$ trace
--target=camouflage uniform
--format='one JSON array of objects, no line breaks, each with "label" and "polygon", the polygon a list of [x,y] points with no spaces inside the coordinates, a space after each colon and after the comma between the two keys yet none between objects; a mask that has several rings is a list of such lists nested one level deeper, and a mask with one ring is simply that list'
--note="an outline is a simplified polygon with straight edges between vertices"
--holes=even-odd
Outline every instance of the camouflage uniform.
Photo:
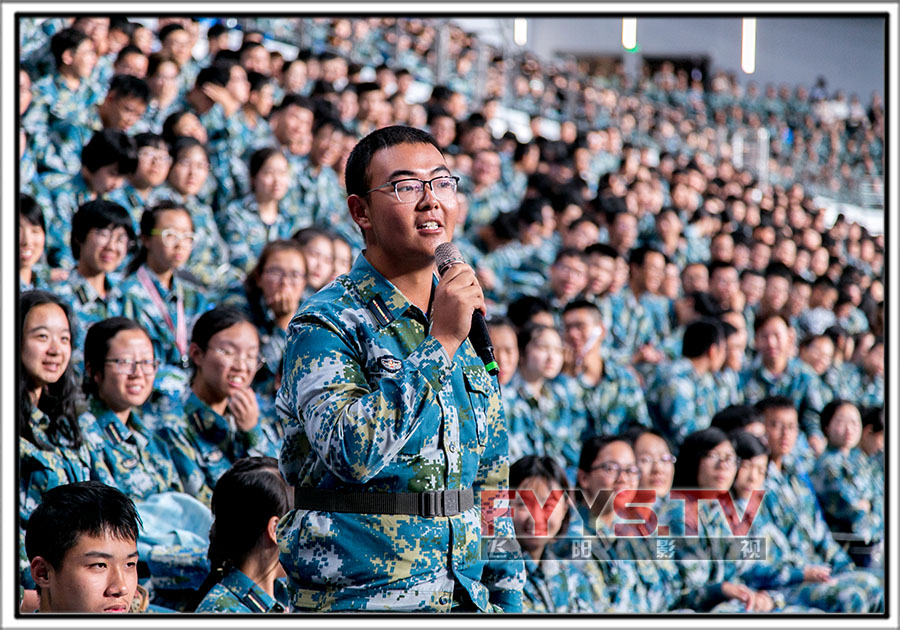
[{"label": "camouflage uniform", "polygon": [[267,243],[279,239],[290,239],[296,230],[282,207],[279,207],[279,212],[274,223],[267,225],[259,215],[259,207],[255,196],[250,194],[240,200],[232,202],[218,217],[220,232],[228,247],[230,264],[248,274],[255,265],[260,254]]},{"label": "camouflage uniform", "polygon": [[123,423],[107,406],[98,399],[92,397],[89,401],[89,410],[81,415],[79,419],[86,440],[89,444],[97,460],[102,462],[113,477],[118,488],[133,499],[144,499],[153,494],[170,490],[181,491],[181,485],[167,447],[160,437],[147,427],[136,410],[131,411],[127,422]]},{"label": "camouflage uniform", "polygon": [[197,613],[276,613],[284,612],[289,606],[283,584],[279,579],[275,581],[275,599],[271,596],[245,574],[236,568],[232,568],[206,595],[196,609]]},{"label": "camouflage uniform", "polygon": [[[42,78],[34,83],[32,88],[33,100],[29,107],[32,124],[29,133],[33,135],[38,163],[43,168],[53,170],[57,167],[68,168],[72,165],[61,164],[52,159],[50,164],[46,163],[46,151],[51,146],[49,141],[52,128],[57,124],[64,121],[68,123],[79,124],[88,126],[88,111],[99,101],[96,87],[91,80],[82,80],[75,90],[70,89],[58,72]],[[80,154],[76,163],[80,165]]]},{"label": "camouflage uniform", "polygon": [[646,394],[648,409],[656,427],[670,442],[677,450],[687,435],[695,431],[707,428],[718,409],[718,399],[712,373],[698,374],[692,362],[685,357],[668,364],[660,366],[647,388]]},{"label": "camouflage uniform", "polygon": [[[884,535],[884,511],[883,496],[878,495],[876,486],[866,472],[871,470],[865,454],[859,448],[853,448],[848,455],[829,445],[816,461],[815,466],[810,475],[819,501],[832,531],[851,535],[867,544],[880,542]],[[859,505],[861,501],[866,501],[870,504],[868,510]]]},{"label": "camouflage uniform", "polygon": [[101,298],[94,287],[74,268],[66,280],[52,285],[51,291],[68,304],[76,318],[77,324],[73,332],[72,351],[72,360],[79,369],[83,362],[84,343],[88,329],[94,324],[108,318],[121,315],[124,298],[120,289],[122,278],[118,273],[106,274],[105,282],[106,298]]},{"label": "camouflage uniform", "polygon": [[505,388],[515,393],[506,412],[509,441],[510,458],[515,461],[526,455],[533,454],[551,457],[564,466],[573,480],[581,449],[581,438],[587,428],[587,418],[579,386],[573,378],[563,374],[543,383],[539,397],[533,395],[518,372]]},{"label": "camouflage uniform", "polygon": [[583,439],[596,435],[614,435],[622,432],[631,426],[639,425],[650,428],[651,424],[643,392],[637,379],[631,371],[615,362],[604,360],[602,378],[594,385],[587,384],[583,378],[579,378],[583,402],[587,416],[587,426]]},{"label": "camouflage uniform", "polygon": [[132,219],[135,234],[140,234],[140,222],[142,214],[145,209],[154,205],[162,199],[160,195],[161,187],[151,189],[144,199],[130,183],[127,179],[122,186],[112,191],[109,195],[109,200],[119,204],[127,210]]},{"label": "camouflage uniform", "polygon": [[47,174],[42,179],[40,190],[36,200],[44,212],[47,229],[46,238],[45,255],[50,266],[71,269],[76,265],[71,253],[70,238],[73,216],[81,205],[98,197],[90,188],[80,172],[68,177],[57,174]]},{"label": "camouflage uniform", "polygon": [[602,583],[592,583],[584,572],[579,570],[576,563],[558,559],[548,546],[539,561],[535,561],[530,555],[522,554],[527,576],[523,592],[523,613],[604,613],[608,607]]},{"label": "camouflage uniform", "polygon": [[[451,360],[435,338],[426,335],[429,320],[370,265],[363,255],[358,257],[351,271],[308,300],[290,325],[284,363],[285,374],[275,407],[287,426],[279,466],[288,483],[294,487],[377,492],[413,492],[473,488],[476,498],[485,490],[506,490],[508,479],[508,447],[499,392],[467,340]],[[478,498],[475,508],[454,516],[434,518],[416,516],[292,510],[278,524],[281,563],[288,575],[293,609],[342,610],[450,610],[456,584],[479,610],[520,611],[524,568],[520,561],[480,562],[481,525]],[[496,536],[515,539],[510,519],[497,519]]]},{"label": "camouflage uniform", "polygon": [[181,400],[180,423],[164,423],[157,430],[168,447],[185,492],[208,504],[211,499],[211,491],[219,477],[227,471],[236,460],[250,456],[275,456],[275,447],[267,439],[259,423],[248,431],[239,430],[230,414],[223,416],[214,411],[191,390],[186,388]]}]

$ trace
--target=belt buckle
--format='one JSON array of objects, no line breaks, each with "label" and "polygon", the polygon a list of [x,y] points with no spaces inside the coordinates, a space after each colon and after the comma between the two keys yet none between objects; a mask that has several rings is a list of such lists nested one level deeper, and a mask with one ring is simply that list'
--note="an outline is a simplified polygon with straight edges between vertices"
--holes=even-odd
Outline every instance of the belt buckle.
[{"label": "belt buckle", "polygon": [[460,506],[460,490],[453,490],[447,490],[443,492],[444,504],[444,516],[450,516],[460,514],[459,504]]},{"label": "belt buckle", "polygon": [[425,491],[420,493],[419,508],[420,515],[424,517],[434,517],[440,515],[440,508],[437,491]]}]

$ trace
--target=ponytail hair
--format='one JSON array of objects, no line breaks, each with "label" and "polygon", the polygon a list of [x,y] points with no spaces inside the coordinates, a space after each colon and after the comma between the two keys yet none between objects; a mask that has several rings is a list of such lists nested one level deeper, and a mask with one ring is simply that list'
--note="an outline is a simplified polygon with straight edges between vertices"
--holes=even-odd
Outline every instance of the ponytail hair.
[{"label": "ponytail hair", "polygon": [[211,508],[214,520],[209,533],[209,550],[210,572],[187,610],[194,611],[209,591],[233,568],[242,564],[259,545],[272,516],[281,517],[293,508],[293,496],[290,488],[280,474],[277,460],[271,457],[249,457],[240,459],[216,482],[211,503]]}]

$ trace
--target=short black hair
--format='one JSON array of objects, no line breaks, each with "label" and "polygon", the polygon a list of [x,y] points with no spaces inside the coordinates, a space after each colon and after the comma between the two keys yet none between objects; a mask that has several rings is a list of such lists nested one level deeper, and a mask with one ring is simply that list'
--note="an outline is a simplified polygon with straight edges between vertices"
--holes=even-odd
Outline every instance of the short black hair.
[{"label": "short black hair", "polygon": [[372,132],[359,141],[350,153],[345,169],[345,185],[348,195],[364,196],[370,187],[370,182],[367,170],[369,164],[377,151],[401,144],[424,144],[433,146],[442,155],[441,149],[431,134],[414,127],[395,125],[381,128]]},{"label": "short black hair", "polygon": [[271,115],[273,115],[284,110],[289,107],[294,106],[314,112],[315,108],[314,103],[308,97],[294,93],[289,93],[284,95],[281,101],[272,107]]},{"label": "short black hair", "polygon": [[762,411],[752,405],[744,404],[742,405],[731,405],[717,412],[713,417],[709,425],[718,428],[727,433],[742,429],[748,425],[757,422],[764,422]]},{"label": "short black hair", "polygon": [[137,149],[145,147],[151,147],[161,149],[168,153],[168,146],[161,135],[151,132],[143,132],[135,135],[133,138]]},{"label": "short black hair", "polygon": [[230,79],[230,70],[220,65],[215,64],[199,70],[193,88],[198,89],[207,84],[213,84],[218,86],[225,87]]},{"label": "short black hair", "polygon": [[712,260],[707,267],[709,276],[711,279],[715,272],[721,269],[737,269],[732,263],[720,260]]},{"label": "short black hair", "polygon": [[116,57],[115,63],[117,64],[123,61],[126,56],[136,54],[136,55],[145,56],[142,50],[136,46],[132,44],[128,44],[122,48],[119,52]]},{"label": "short black hair", "polygon": [[665,263],[668,263],[668,257],[657,248],[650,246],[640,246],[631,249],[629,253],[629,257],[628,261],[629,265],[643,266],[647,256],[652,253],[656,253],[662,256]]},{"label": "short black hair", "polygon": [[769,450],[763,442],[757,436],[740,429],[729,433],[729,437],[735,449],[737,457],[744,461],[748,460],[760,455],[769,455]]},{"label": "short black hair", "polygon": [[684,331],[682,349],[682,355],[687,358],[697,358],[707,353],[712,346],[722,343],[725,339],[721,322],[712,318],[701,318],[688,324]]},{"label": "short black hair", "polygon": [[599,452],[613,442],[621,441],[626,443],[633,447],[633,443],[630,437],[625,434],[620,435],[596,435],[589,438],[584,442],[579,456],[578,469],[584,472],[589,472],[591,467]]},{"label": "short black hair", "polygon": [[617,259],[621,257],[620,253],[610,245],[606,243],[595,243],[588,246],[584,251],[587,256],[598,255],[602,257],[609,257],[615,259]]},{"label": "short black hair", "polygon": [[24,193],[20,193],[18,210],[19,218],[23,218],[33,225],[39,226],[42,231],[46,233],[46,225],[43,211],[40,206],[33,197]]},{"label": "short black hair", "polygon": [[164,26],[159,30],[158,35],[158,40],[163,44],[170,34],[176,31],[180,30],[187,31],[181,24],[175,23],[171,23]]},{"label": "short black hair", "polygon": [[250,92],[256,92],[261,90],[267,85],[271,84],[274,85],[274,80],[270,77],[255,71],[247,71],[247,77],[250,88]]},{"label": "short black hair", "polygon": [[208,29],[207,34],[207,39],[214,39],[220,37],[220,36],[229,32],[229,29],[221,22],[217,22]]},{"label": "short black hair", "polygon": [[65,51],[77,49],[83,41],[87,40],[88,36],[80,30],[71,27],[63,30],[52,36],[50,43],[51,51],[58,70],[63,65],[62,56]]},{"label": "short black hair", "polygon": [[132,220],[127,210],[117,203],[102,199],[97,199],[81,204],[71,219],[70,244],[73,256],[77,262],[80,258],[80,250],[86,239],[88,232],[92,229],[101,229],[108,228],[113,229],[119,227],[124,228],[130,241],[134,241],[136,237],[134,232]]},{"label": "short black hair", "polygon": [[788,266],[781,262],[776,261],[769,264],[766,268],[764,274],[766,278],[777,276],[785,278],[790,283],[793,279],[794,274]]},{"label": "short black hair", "polygon": [[776,311],[767,310],[769,311],[761,311],[754,321],[754,333],[758,333],[770,320],[777,318],[784,322],[789,329],[792,328],[784,315]]},{"label": "short black hair", "polygon": [[134,76],[126,74],[117,74],[111,79],[108,94],[110,96],[114,94],[116,99],[125,98],[135,98],[146,104],[150,101],[150,90],[148,85],[144,80]]},{"label": "short black hair", "polygon": [[863,428],[868,426],[872,427],[872,431],[876,433],[884,431],[884,406],[879,406],[877,407],[870,407],[865,409],[862,415],[862,424]]},{"label": "short black hair", "polygon": [[575,310],[584,309],[591,311],[599,320],[602,316],[600,309],[595,303],[585,299],[578,299],[576,298],[567,303],[564,307],[562,312],[565,314]]},{"label": "short black hair", "polygon": [[783,395],[776,395],[761,399],[754,405],[757,410],[764,414],[768,409],[780,409],[789,408],[797,411],[797,406],[791,398]]},{"label": "short black hair", "polygon": [[820,413],[820,427],[823,433],[827,435],[828,428],[838,408],[845,405],[849,405],[858,410],[859,409],[854,403],[847,399],[835,398],[825,405],[825,406]]},{"label": "short black hair", "polygon": [[138,162],[134,140],[121,130],[104,129],[95,132],[81,152],[81,165],[91,173],[95,173],[101,168],[116,164],[120,175],[129,175],[136,171]]},{"label": "short black hair", "polygon": [[41,503],[28,518],[25,535],[26,554],[30,561],[39,555],[55,568],[59,568],[66,553],[77,544],[80,537],[86,535],[95,537],[106,534],[118,539],[137,541],[141,520],[132,500],[119,490],[97,481],[83,481],[57,486],[44,493]]},{"label": "short black hair", "polygon": [[514,324],[517,329],[520,328],[527,322],[537,313],[544,312],[552,313],[552,308],[547,300],[539,296],[524,295],[509,303],[507,307],[507,316]]}]

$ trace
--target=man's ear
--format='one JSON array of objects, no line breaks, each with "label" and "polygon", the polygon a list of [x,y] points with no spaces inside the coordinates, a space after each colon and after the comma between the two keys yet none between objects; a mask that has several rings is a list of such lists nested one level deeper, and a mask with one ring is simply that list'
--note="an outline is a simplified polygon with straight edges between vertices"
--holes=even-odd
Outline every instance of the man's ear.
[{"label": "man's ear", "polygon": [[49,562],[40,556],[35,556],[30,563],[30,570],[36,585],[42,589],[47,589],[50,585],[50,575],[53,570]]},{"label": "man's ear", "polygon": [[198,344],[192,342],[189,347],[188,353],[191,360],[195,365],[199,364],[199,360],[204,351],[200,348]]},{"label": "man's ear", "polygon": [[267,530],[267,534],[269,538],[274,544],[278,544],[276,532],[278,523],[280,519],[278,516],[273,516],[268,520]]},{"label": "man's ear", "polygon": [[63,52],[60,58],[63,65],[68,66],[72,64],[74,57],[74,52],[72,48]]},{"label": "man's ear", "polygon": [[350,195],[347,200],[348,208],[354,222],[364,231],[371,228],[371,224],[368,205],[366,201],[361,197],[357,195]]}]

